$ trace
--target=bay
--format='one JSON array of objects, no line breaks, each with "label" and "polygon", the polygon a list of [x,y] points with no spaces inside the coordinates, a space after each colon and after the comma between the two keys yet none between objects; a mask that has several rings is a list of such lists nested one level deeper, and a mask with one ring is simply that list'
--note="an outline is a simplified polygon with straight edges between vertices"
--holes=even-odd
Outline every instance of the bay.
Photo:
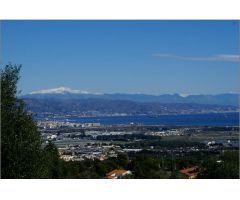
[{"label": "bay", "polygon": [[164,115],[154,116],[150,115],[130,116],[112,116],[90,117],[71,117],[67,119],[59,118],[55,118],[54,121],[66,121],[78,123],[98,123],[106,125],[121,124],[128,124],[132,123],[136,124],[153,125],[165,125],[188,126],[239,126],[239,115],[238,111],[233,113],[219,113],[197,114],[190,114],[168,115]]}]

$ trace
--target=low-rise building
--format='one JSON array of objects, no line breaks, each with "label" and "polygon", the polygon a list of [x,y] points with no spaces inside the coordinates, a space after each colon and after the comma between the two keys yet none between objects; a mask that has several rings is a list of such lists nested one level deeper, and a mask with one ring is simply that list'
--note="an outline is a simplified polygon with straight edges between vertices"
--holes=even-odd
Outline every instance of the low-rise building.
[{"label": "low-rise building", "polygon": [[106,174],[106,178],[109,179],[120,179],[127,175],[131,175],[132,174],[130,170],[116,169],[114,170],[113,170],[110,172]]},{"label": "low-rise building", "polygon": [[198,166],[194,166],[192,167],[180,170],[181,173],[187,176],[188,176],[189,179],[193,179],[196,178],[199,172],[199,167]]}]

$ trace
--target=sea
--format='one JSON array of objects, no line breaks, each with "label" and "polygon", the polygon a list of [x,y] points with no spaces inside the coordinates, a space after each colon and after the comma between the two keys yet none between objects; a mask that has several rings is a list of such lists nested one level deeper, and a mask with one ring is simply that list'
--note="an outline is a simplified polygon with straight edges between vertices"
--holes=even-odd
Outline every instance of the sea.
[{"label": "sea", "polygon": [[167,115],[149,115],[127,116],[112,116],[90,117],[71,117],[67,119],[59,118],[54,118],[54,121],[65,121],[79,123],[98,123],[106,125],[121,124],[131,124],[129,123],[148,125],[165,125],[188,126],[239,126],[239,115],[238,111],[233,113],[220,113],[198,114],[189,114]]}]

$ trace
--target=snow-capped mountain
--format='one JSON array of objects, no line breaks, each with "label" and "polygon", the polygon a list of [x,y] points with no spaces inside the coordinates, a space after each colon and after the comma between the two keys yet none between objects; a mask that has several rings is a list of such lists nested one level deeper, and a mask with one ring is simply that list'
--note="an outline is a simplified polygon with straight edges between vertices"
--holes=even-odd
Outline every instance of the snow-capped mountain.
[{"label": "snow-capped mountain", "polygon": [[75,90],[68,87],[60,87],[58,88],[49,89],[34,91],[28,94],[31,94],[29,95],[38,94],[69,94],[67,93],[76,94],[93,94],[97,95],[101,93],[91,93],[87,91]]},{"label": "snow-capped mountain", "polygon": [[70,100],[93,99],[119,100],[125,100],[139,102],[146,102],[169,103],[187,103],[217,105],[225,105],[238,106],[238,94],[231,93],[212,95],[199,95],[177,94],[168,94],[158,95],[140,94],[116,93],[110,94],[94,93],[80,90],[72,89],[68,87],[60,87],[58,88],[41,90],[32,92],[26,95],[23,95],[22,98],[27,99],[62,99],[60,100],[66,99]]}]

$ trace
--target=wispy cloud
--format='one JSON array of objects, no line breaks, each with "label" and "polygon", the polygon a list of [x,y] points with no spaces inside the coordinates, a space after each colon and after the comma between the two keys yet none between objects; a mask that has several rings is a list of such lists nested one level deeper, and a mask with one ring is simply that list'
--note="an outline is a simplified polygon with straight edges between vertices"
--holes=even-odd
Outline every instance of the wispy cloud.
[{"label": "wispy cloud", "polygon": [[173,54],[154,54],[154,56],[164,59],[173,59],[178,60],[195,61],[215,61],[232,62],[239,62],[240,60],[240,55],[232,54],[226,54],[216,55],[205,57],[198,57],[188,56],[184,56]]}]

